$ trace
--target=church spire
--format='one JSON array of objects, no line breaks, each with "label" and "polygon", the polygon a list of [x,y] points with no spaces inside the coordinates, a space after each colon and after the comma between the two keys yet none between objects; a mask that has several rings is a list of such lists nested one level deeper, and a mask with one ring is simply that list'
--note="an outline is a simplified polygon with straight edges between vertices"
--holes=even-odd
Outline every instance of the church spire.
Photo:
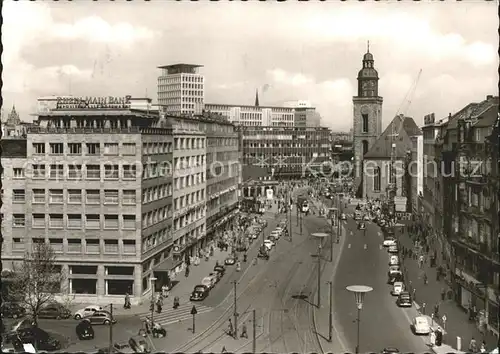
[{"label": "church spire", "polygon": [[367,44],[367,53],[370,53],[370,42],[368,39]]},{"label": "church spire", "polygon": [[259,102],[258,89],[256,89],[255,104],[256,107],[259,107]]}]

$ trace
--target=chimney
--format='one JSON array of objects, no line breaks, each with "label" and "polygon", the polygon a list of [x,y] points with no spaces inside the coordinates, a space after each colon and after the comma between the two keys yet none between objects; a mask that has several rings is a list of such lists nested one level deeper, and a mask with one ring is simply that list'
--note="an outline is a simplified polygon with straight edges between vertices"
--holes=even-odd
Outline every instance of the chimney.
[{"label": "chimney", "polygon": [[451,119],[452,115],[453,114],[449,113],[448,119]]},{"label": "chimney", "polygon": [[493,95],[487,95],[486,98],[486,100],[490,100],[493,99]]}]

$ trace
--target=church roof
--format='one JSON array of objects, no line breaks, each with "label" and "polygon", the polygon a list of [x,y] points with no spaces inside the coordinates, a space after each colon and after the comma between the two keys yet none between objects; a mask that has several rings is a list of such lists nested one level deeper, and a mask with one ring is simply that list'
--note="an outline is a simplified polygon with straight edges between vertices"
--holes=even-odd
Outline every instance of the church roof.
[{"label": "church roof", "polygon": [[407,150],[411,148],[411,141],[409,137],[422,134],[420,129],[411,117],[405,117],[401,115],[397,115],[392,121],[364,156],[364,159],[383,159],[391,157],[391,149],[393,140],[392,138],[393,126],[397,136],[393,137],[396,144],[396,158],[401,159],[406,156]]}]

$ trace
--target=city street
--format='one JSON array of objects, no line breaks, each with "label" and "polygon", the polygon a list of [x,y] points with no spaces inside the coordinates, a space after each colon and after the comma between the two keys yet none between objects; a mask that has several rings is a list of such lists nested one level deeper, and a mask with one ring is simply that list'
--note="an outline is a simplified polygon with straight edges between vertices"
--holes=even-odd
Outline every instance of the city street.
[{"label": "city street", "polygon": [[[381,246],[383,239],[379,232],[379,228],[371,222],[366,222],[366,237],[363,231],[357,229],[357,223],[351,216],[345,223],[347,230],[346,240],[335,279],[334,300],[335,318],[348,342],[349,346],[349,351],[354,352],[357,339],[356,316],[356,306],[354,296],[346,290],[346,286],[358,284],[371,286],[373,291],[367,294],[361,313],[360,332],[360,352],[372,351],[377,352],[386,347],[396,347],[402,352],[424,353],[429,350],[424,338],[414,335],[410,328],[410,323],[415,313],[415,309],[400,309],[395,304],[396,298],[390,295],[391,286],[387,284],[387,276],[389,256],[386,250]],[[346,214],[353,214],[352,205]]]}]

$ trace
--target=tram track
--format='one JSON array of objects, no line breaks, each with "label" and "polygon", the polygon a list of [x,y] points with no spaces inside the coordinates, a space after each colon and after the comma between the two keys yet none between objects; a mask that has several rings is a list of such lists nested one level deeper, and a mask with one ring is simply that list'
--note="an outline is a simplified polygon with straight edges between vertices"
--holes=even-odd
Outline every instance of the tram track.
[{"label": "tram track", "polygon": [[[276,250],[274,256],[272,253],[270,258],[262,269],[258,271],[256,275],[252,279],[237,296],[237,300],[244,296],[246,301],[250,303],[242,313],[246,315],[239,319],[240,322],[247,319],[250,314],[248,311],[251,307],[257,297],[261,295],[263,287],[267,284],[263,281],[257,282],[269,269],[269,263],[274,264],[279,264],[285,256],[289,256],[291,252],[303,246],[308,240],[307,238],[289,248],[281,251]],[[216,333],[226,324],[227,318],[231,316],[230,311],[233,307],[231,303],[223,312],[211,325],[189,342],[184,344],[173,351],[174,352],[191,352],[204,341],[208,339],[215,334],[215,339],[210,339],[209,344],[203,345],[203,350],[213,345],[227,335],[224,330],[222,334]],[[217,307],[220,307],[222,303],[227,302],[228,297]],[[259,282],[259,286],[254,286]]]}]

